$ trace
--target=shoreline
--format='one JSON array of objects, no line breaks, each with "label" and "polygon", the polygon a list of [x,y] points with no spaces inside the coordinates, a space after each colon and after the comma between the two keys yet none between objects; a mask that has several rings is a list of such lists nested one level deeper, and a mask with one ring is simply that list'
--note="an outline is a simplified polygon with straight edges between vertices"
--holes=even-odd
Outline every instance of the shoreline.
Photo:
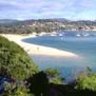
[{"label": "shoreline", "polygon": [[25,42],[24,42],[21,40],[28,38],[33,37],[31,38],[36,38],[36,35],[31,35],[33,34],[27,35],[20,35],[6,34],[0,34],[2,36],[3,36],[9,40],[14,42],[18,44],[20,46],[30,55],[44,55],[49,56],[53,56],[57,57],[55,56],[69,57],[77,57],[79,56],[71,52],[61,50],[54,48],[43,46],[34,44],[30,43],[32,44]]}]

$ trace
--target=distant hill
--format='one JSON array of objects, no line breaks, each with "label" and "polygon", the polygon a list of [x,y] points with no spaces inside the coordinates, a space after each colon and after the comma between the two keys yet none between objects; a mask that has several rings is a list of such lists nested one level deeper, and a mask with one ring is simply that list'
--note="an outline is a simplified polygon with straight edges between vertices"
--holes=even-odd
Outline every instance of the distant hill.
[{"label": "distant hill", "polygon": [[55,18],[51,19],[37,19],[25,20],[21,21],[17,20],[3,19],[0,20],[0,33],[16,33],[23,34],[27,33],[26,34],[34,32],[40,33],[41,32],[50,32],[57,31],[55,32],[62,31],[96,31],[96,21],[84,20],[74,21],[63,18]]},{"label": "distant hill", "polygon": [[8,23],[6,24],[18,22],[18,20],[6,19],[0,19],[0,24],[5,24]]}]

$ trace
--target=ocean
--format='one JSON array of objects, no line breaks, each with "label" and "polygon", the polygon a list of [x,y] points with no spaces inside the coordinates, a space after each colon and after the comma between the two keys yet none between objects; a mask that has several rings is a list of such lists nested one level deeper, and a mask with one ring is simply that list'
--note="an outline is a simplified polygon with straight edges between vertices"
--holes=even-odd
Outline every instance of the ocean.
[{"label": "ocean", "polygon": [[22,41],[26,42],[40,45],[56,48],[59,49],[66,51],[72,52],[78,55],[79,56],[78,58],[72,57],[61,57],[57,56],[59,57],[47,56],[42,56],[36,55],[32,56],[32,58],[37,65],[38,63],[39,68],[42,70],[46,69],[47,68],[54,68],[58,69],[61,73],[61,74],[65,79],[66,82],[69,82],[75,79],[77,75],[81,72],[86,70],[88,66],[90,68],[91,68],[94,73],[96,70],[96,32],[70,32],[72,31],[66,32],[67,31],[63,32],[59,32],[54,36],[49,35],[39,36],[35,38],[28,38]]}]

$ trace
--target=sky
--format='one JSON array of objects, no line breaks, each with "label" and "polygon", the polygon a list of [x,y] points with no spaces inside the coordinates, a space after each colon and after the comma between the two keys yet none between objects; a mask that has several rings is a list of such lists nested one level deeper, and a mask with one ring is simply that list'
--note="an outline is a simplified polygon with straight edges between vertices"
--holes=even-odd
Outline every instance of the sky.
[{"label": "sky", "polygon": [[74,20],[96,20],[96,0],[0,0],[0,19],[16,19],[20,20],[31,19],[38,19],[55,18],[64,18]]}]

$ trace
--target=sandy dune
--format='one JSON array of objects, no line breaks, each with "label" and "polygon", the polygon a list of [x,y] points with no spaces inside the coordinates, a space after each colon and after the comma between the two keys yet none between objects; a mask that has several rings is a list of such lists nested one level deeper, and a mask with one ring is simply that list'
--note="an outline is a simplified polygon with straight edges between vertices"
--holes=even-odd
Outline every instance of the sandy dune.
[{"label": "sandy dune", "polygon": [[10,40],[11,41],[13,41],[20,45],[23,49],[24,48],[25,51],[30,55],[43,55],[54,56],[58,56],[71,57],[78,57],[78,55],[74,54],[74,53],[61,50],[59,50],[55,48],[48,47],[37,45],[24,42],[21,40],[27,38],[32,37],[32,38],[36,36],[34,35],[28,35],[26,36],[22,35],[18,35],[6,34],[2,34],[2,36],[3,36]]}]

